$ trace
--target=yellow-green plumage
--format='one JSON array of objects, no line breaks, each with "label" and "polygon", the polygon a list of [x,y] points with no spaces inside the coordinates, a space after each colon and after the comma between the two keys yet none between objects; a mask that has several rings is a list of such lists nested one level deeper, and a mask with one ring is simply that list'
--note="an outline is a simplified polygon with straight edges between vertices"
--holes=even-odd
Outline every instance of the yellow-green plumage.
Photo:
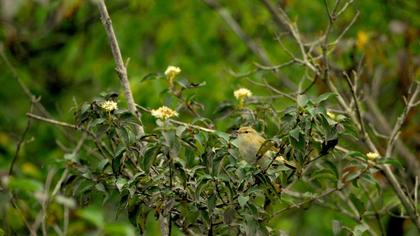
[{"label": "yellow-green plumage", "polygon": [[[239,151],[242,158],[251,164],[257,164],[263,168],[269,167],[268,166],[278,149],[274,147],[272,142],[267,140],[263,137],[255,130],[250,127],[246,126],[240,128],[237,132],[237,140],[236,140]],[[281,156],[277,156],[275,160],[281,163],[286,164],[290,167],[296,167],[292,162],[287,161]]]},{"label": "yellow-green plumage", "polygon": [[[266,142],[266,139],[261,136],[257,131],[250,127],[241,127],[237,132],[238,136],[237,137],[237,141],[238,147],[240,154],[244,160],[251,164],[258,164],[263,167],[267,165],[270,161],[268,155],[264,153],[269,150],[260,150],[261,146]],[[258,163],[256,162],[258,158]]]}]

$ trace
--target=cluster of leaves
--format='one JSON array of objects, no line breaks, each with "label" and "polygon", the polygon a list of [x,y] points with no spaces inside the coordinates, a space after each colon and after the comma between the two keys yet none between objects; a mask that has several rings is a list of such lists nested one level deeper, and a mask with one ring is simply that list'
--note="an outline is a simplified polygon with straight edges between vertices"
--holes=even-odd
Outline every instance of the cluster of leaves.
[{"label": "cluster of leaves", "polygon": [[[70,178],[74,184],[67,182],[68,188],[80,188],[80,181],[90,182],[90,189],[84,186],[87,191],[95,189],[107,194],[111,191],[118,191],[121,197],[120,203],[122,208],[126,209],[130,220],[141,232],[145,231],[146,220],[149,213],[159,217],[165,217],[184,232],[190,231],[202,234],[212,232],[216,234],[239,233],[256,234],[257,232],[267,234],[272,230],[268,225],[273,209],[273,205],[282,195],[282,189],[302,177],[303,171],[314,161],[329,154],[338,142],[340,122],[328,116],[324,103],[333,94],[326,94],[314,99],[302,98],[295,104],[280,112],[274,117],[270,116],[270,121],[276,121],[280,128],[270,143],[280,148],[267,170],[250,164],[242,160],[230,135],[222,131],[207,132],[185,124],[179,125],[169,120],[157,120],[155,129],[143,136],[138,136],[134,127],[138,124],[135,117],[123,110],[105,111],[99,105],[104,99],[99,99],[82,106],[75,115],[80,127],[92,136],[92,144],[95,155],[68,158],[69,164],[75,174]],[[243,124],[259,125],[257,120],[247,119],[253,116],[243,115],[237,119]],[[285,165],[275,160],[280,155],[294,165]],[[253,111],[247,108],[231,115],[246,114]],[[77,192],[86,198],[86,192]],[[107,95],[104,100],[109,100],[111,96]],[[347,120],[343,115],[340,120]]]}]

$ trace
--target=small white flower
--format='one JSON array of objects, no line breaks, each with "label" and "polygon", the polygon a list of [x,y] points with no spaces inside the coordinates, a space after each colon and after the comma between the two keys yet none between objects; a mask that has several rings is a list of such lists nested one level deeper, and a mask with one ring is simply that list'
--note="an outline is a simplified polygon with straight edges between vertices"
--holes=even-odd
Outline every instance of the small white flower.
[{"label": "small white flower", "polygon": [[234,90],[234,95],[236,99],[241,100],[242,100],[248,97],[252,96],[252,92],[249,90],[245,88],[241,88],[239,89],[235,91]]},{"label": "small white flower", "polygon": [[117,103],[113,101],[108,100],[100,104],[100,107],[105,110],[105,111],[110,112],[117,109],[118,107],[117,108]]},{"label": "small white flower", "polygon": [[156,117],[156,118],[165,120],[174,116],[178,116],[179,115],[178,112],[175,111],[165,106],[159,107],[161,108],[151,110],[151,112],[152,116]]},{"label": "small white flower", "polygon": [[375,152],[369,152],[365,155],[367,156],[369,160],[374,160],[378,158],[379,158],[379,154]]},{"label": "small white flower", "polygon": [[277,161],[282,163],[285,162],[285,158],[284,157],[280,155],[281,156],[278,156],[274,159]]},{"label": "small white flower", "polygon": [[168,66],[168,67],[165,71],[165,75],[166,75],[168,79],[172,80],[174,78],[179,74],[181,73],[181,69],[179,67],[173,66]]}]

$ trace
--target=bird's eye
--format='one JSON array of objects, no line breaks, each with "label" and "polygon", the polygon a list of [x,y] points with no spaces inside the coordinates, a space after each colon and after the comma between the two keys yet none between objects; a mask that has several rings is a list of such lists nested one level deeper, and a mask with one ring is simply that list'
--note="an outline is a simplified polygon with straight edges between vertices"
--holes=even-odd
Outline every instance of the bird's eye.
[{"label": "bird's eye", "polygon": [[245,133],[249,133],[249,131],[245,131]]}]

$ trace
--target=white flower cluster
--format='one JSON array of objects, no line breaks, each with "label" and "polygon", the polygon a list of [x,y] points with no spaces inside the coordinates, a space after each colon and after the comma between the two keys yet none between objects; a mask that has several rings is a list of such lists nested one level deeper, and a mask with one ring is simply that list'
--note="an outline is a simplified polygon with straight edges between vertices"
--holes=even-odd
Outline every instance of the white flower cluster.
[{"label": "white flower cluster", "polygon": [[171,80],[177,76],[177,75],[181,73],[181,69],[179,67],[173,66],[167,66],[169,67],[165,70],[165,74],[169,80]]},{"label": "white flower cluster", "polygon": [[172,117],[177,116],[178,116],[178,112],[175,111],[165,106],[159,107],[161,108],[151,110],[151,115],[159,119],[165,120]]},{"label": "white flower cluster", "polygon": [[379,154],[375,152],[369,152],[365,155],[367,156],[369,160],[374,160],[378,158],[379,158]]},{"label": "white flower cluster", "polygon": [[234,95],[236,99],[241,100],[243,100],[248,97],[252,96],[252,92],[249,90],[245,88],[241,88],[239,89],[235,91],[234,90]]},{"label": "white flower cluster", "polygon": [[105,111],[110,112],[114,110],[118,109],[117,104],[117,103],[113,101],[108,100],[100,104],[100,107],[105,110]]}]

